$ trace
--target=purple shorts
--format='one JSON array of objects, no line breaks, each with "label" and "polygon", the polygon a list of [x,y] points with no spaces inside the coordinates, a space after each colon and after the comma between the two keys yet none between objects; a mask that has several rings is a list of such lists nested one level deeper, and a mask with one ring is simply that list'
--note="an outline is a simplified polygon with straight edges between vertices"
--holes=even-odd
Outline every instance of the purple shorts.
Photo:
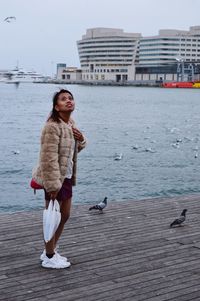
[{"label": "purple shorts", "polygon": [[[61,188],[60,191],[59,190],[56,200],[57,198],[58,202],[66,201],[68,199],[72,197],[72,179],[69,179],[65,178]],[[45,194],[45,200],[50,201],[50,199],[49,194],[45,191],[47,190],[44,190]]]}]

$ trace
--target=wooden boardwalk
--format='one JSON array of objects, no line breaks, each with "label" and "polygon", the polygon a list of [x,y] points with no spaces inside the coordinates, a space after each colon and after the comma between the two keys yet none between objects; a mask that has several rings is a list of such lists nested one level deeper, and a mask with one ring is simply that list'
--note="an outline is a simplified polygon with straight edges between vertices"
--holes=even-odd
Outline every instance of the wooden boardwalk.
[{"label": "wooden boardwalk", "polygon": [[[138,200],[129,200],[122,202],[110,202],[104,214],[92,213],[88,211],[88,205],[73,205],[72,215],[66,226],[60,245],[60,253],[67,256],[73,265],[69,269],[55,270],[43,269],[40,265],[39,257],[43,249],[42,236],[42,211],[24,212],[0,215],[0,301],[24,301],[28,300],[37,301],[78,301],[82,300],[87,301],[140,301],[144,300],[155,301],[173,300],[182,301],[200,300],[200,196],[195,195],[176,198]],[[189,209],[185,226],[170,229],[168,224],[185,208]]]}]

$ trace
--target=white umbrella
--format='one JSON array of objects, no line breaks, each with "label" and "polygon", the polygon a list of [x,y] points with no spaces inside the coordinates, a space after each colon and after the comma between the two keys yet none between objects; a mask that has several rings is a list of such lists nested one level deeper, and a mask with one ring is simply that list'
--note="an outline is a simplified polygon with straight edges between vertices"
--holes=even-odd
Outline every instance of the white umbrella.
[{"label": "white umbrella", "polygon": [[51,200],[47,209],[44,209],[43,214],[43,231],[44,239],[46,243],[51,240],[55,233],[60,223],[61,218],[60,207],[60,206],[57,200],[51,201],[53,200]]}]

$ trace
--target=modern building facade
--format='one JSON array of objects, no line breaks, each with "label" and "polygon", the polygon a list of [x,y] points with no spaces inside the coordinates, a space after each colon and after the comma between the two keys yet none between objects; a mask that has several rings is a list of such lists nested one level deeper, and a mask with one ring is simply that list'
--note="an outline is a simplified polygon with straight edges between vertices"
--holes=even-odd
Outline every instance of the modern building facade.
[{"label": "modern building facade", "polygon": [[94,28],[90,29],[87,29],[86,34],[82,36],[82,39],[77,42],[78,49],[82,73],[82,81],[113,81],[120,82],[134,80],[135,76],[135,65],[138,61],[138,57],[139,41],[141,37],[141,33],[125,33],[122,29],[102,28]]},{"label": "modern building facade", "polygon": [[177,30],[160,30],[158,36],[146,37],[141,37],[139,45],[139,61],[136,68],[135,80],[159,80],[161,79],[166,81],[179,80],[186,80],[199,79],[200,69],[200,26],[191,26],[189,31]]},{"label": "modern building facade", "polygon": [[102,82],[108,81],[115,82],[148,81],[191,81],[200,80],[200,26],[192,26],[187,30],[165,29],[159,30],[158,35],[147,37],[142,37],[140,33],[125,33],[122,29],[106,28],[95,28],[87,29],[86,34],[82,36],[81,40],[77,41],[78,50],[81,68],[67,67],[66,64],[57,64],[57,79],[63,81]]}]

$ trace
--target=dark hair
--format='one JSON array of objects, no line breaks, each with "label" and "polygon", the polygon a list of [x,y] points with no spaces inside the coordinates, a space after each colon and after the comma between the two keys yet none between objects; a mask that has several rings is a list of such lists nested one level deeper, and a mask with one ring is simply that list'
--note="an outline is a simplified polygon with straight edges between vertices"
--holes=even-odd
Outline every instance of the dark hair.
[{"label": "dark hair", "polygon": [[73,95],[70,91],[63,89],[59,90],[61,91],[55,93],[53,97],[53,107],[49,117],[48,117],[47,121],[53,120],[54,121],[58,123],[60,122],[60,118],[59,113],[55,108],[57,104],[58,99],[60,94],[65,93],[67,93],[71,95],[74,100]]}]

